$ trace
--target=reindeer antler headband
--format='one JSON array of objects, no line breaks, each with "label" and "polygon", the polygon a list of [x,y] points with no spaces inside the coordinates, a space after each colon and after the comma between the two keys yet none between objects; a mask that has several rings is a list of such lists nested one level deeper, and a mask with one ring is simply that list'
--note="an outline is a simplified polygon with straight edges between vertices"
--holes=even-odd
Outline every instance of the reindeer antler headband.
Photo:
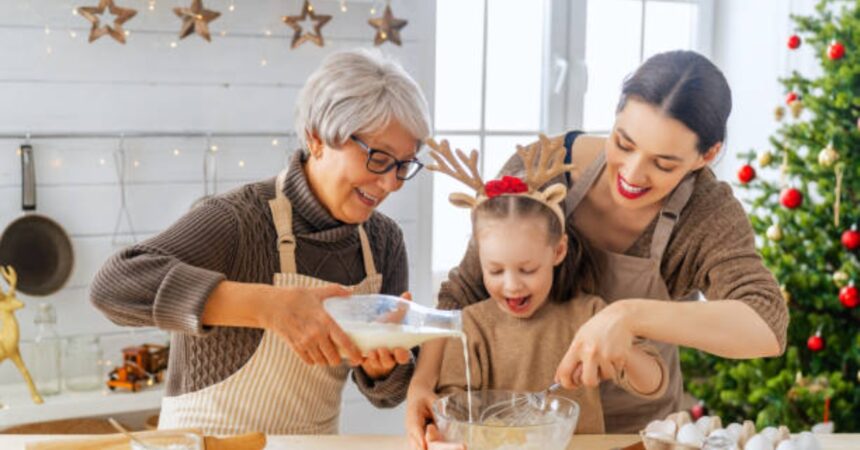
[{"label": "reindeer antler headband", "polygon": [[561,142],[553,144],[551,140],[544,135],[540,135],[539,144],[529,147],[517,146],[517,152],[523,161],[525,170],[525,179],[507,176],[484,183],[477,168],[478,154],[476,150],[472,150],[468,157],[462,150],[456,148],[456,157],[446,139],[439,143],[430,138],[426,141],[431,150],[430,154],[436,163],[425,166],[430,170],[444,173],[467,185],[475,191],[475,196],[463,193],[452,193],[449,197],[450,202],[458,207],[474,209],[484,202],[499,195],[517,195],[526,196],[544,204],[555,213],[564,228],[565,221],[560,203],[566,196],[566,187],[559,182],[541,190],[543,185],[557,176],[573,169],[573,165],[564,163],[564,149]]}]

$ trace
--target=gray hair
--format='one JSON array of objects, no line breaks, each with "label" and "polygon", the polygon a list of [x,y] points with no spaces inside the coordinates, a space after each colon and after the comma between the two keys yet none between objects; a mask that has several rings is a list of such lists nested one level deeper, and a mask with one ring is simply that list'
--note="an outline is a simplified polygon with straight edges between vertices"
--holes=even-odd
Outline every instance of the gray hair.
[{"label": "gray hair", "polygon": [[339,147],[345,143],[352,134],[374,132],[385,127],[394,118],[418,139],[422,140],[430,134],[430,121],[428,104],[420,87],[398,62],[376,50],[357,49],[335,53],[327,57],[316,71],[311,74],[299,95],[295,117],[295,130],[303,150],[307,152],[307,133],[315,133],[327,144]]}]

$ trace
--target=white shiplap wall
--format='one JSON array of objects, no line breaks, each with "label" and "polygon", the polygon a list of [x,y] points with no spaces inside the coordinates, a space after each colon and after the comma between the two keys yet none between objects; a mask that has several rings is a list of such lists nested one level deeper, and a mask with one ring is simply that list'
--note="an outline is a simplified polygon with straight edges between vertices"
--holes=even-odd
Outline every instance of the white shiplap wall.
[{"label": "white shiplap wall", "polygon": [[[117,0],[118,5],[139,9],[138,15],[125,25],[131,34],[125,47],[105,37],[88,45],[88,21],[71,13],[75,6],[99,3],[95,0],[6,0],[0,23],[0,97],[4,106],[0,115],[0,175],[0,228],[20,215],[20,161],[16,151],[26,133],[32,133],[36,164],[38,211],[59,221],[71,236],[75,252],[75,268],[69,284],[58,293],[42,299],[19,296],[28,306],[18,314],[23,339],[32,339],[34,310],[39,301],[51,302],[58,311],[60,333],[65,336],[83,333],[112,333],[119,329],[89,305],[87,288],[94,273],[118,247],[110,242],[121,202],[112,152],[118,148],[120,133],[249,133],[261,136],[211,138],[217,149],[218,192],[278,173],[296,142],[283,136],[292,132],[294,100],[304,81],[327,54],[337,50],[371,45],[374,31],[367,23],[371,7],[381,7],[383,2],[348,0],[348,12],[340,12],[340,1],[314,1],[316,12],[335,16],[323,30],[327,45],[322,49],[308,43],[293,51],[289,47],[291,32],[279,19],[284,15],[300,12],[301,0],[234,0],[235,12],[228,12],[229,0],[208,0],[206,6],[224,13],[212,26],[212,44],[194,35],[180,42],[176,37],[180,24],[171,7],[190,4],[190,0],[156,0],[154,12],[147,9],[147,0]],[[203,192],[202,170],[205,138],[171,137],[125,138],[128,208],[139,239],[152,236],[180,217]],[[410,259],[410,284],[417,300],[430,304],[430,221],[431,177],[420,176],[387,201],[381,209],[399,222],[404,230]],[[433,99],[435,44],[435,2],[431,0],[392,0],[394,14],[410,21],[402,33],[403,47],[385,44],[381,49],[397,57],[422,86],[429,101]],[[399,432],[403,424],[397,414],[372,412],[350,392],[343,431]],[[47,133],[109,133],[116,137],[94,138],[37,138]],[[20,380],[9,364],[0,364],[0,383]],[[130,243],[131,236],[125,231],[119,239]]]}]

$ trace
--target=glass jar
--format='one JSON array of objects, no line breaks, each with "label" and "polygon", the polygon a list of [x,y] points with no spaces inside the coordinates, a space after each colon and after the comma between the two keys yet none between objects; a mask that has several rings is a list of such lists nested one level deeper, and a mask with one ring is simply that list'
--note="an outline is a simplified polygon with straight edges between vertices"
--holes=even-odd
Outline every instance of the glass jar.
[{"label": "glass jar", "polygon": [[101,363],[102,353],[99,337],[94,335],[82,335],[69,338],[66,345],[62,364],[65,383],[66,388],[73,391],[88,391],[95,390],[102,386],[104,380]]},{"label": "glass jar", "polygon": [[56,314],[53,306],[46,303],[40,303],[38,312],[34,320],[37,327],[37,333],[32,346],[31,357],[28,363],[34,382],[39,393],[45,396],[54,395],[60,393],[61,381],[60,363],[61,347],[61,341],[56,330]]}]

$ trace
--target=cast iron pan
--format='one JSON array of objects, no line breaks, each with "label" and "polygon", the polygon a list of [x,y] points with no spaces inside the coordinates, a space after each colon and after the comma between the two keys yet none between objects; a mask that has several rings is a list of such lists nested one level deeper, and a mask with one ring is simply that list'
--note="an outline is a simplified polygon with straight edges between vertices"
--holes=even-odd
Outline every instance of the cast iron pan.
[{"label": "cast iron pan", "polygon": [[35,296],[44,296],[49,295],[61,289],[70,276],[73,265],[73,252],[71,242],[65,230],[54,220],[34,212],[36,207],[35,170],[33,160],[33,151],[31,145],[22,145],[20,149],[22,161],[22,207],[25,214],[8,225],[0,237],[0,265],[11,265],[17,271],[18,277],[17,289],[21,292]]}]

